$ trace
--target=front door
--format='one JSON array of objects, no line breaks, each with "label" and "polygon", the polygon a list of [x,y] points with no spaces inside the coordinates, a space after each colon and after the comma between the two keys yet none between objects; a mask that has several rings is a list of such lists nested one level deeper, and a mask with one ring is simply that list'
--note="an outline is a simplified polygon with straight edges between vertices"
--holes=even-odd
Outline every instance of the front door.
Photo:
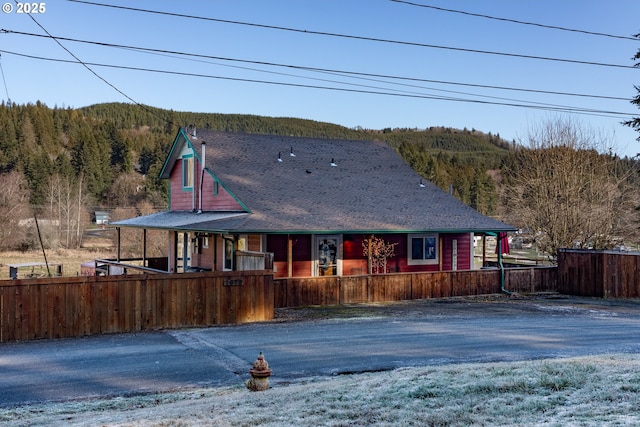
[{"label": "front door", "polygon": [[315,270],[316,276],[334,276],[340,274],[340,268],[339,264],[340,256],[340,236],[334,235],[329,236],[315,236],[315,251],[316,257],[315,261],[316,266]]}]

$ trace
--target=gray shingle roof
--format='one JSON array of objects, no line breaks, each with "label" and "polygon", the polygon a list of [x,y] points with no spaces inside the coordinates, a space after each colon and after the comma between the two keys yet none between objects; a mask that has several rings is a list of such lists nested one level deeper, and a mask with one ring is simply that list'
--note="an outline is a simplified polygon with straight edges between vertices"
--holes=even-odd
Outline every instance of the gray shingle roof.
[{"label": "gray shingle roof", "polygon": [[[200,230],[227,230],[231,232],[391,232],[407,231],[414,232],[430,231],[451,232],[516,230],[513,227],[481,214],[419,176],[384,142],[291,137],[248,134],[238,134],[198,130],[197,139],[185,133],[201,160],[201,141],[206,141],[206,166],[228,191],[246,206],[251,214],[232,218],[212,219],[208,221],[197,220],[194,212],[193,228]],[[166,177],[176,159],[170,157],[165,166]],[[120,222],[121,225],[142,226],[139,219],[136,225]]]}]

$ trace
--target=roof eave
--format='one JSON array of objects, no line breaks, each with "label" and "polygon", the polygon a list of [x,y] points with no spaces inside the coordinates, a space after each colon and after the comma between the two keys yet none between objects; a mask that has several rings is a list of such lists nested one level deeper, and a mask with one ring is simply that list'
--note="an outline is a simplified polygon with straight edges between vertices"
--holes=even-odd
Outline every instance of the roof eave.
[{"label": "roof eave", "polygon": [[187,225],[181,226],[129,225],[121,225],[121,227],[141,229],[149,229],[171,231],[189,231],[205,233],[224,234],[271,234],[280,235],[295,234],[299,235],[338,234],[411,234],[430,233],[453,234],[464,234],[468,233],[481,234],[495,234],[501,232],[517,231],[517,228],[512,227],[475,229],[471,228],[459,229],[396,229],[392,230],[386,229],[337,229],[333,230],[321,229],[288,229],[284,230],[262,229],[251,229],[207,228]]}]

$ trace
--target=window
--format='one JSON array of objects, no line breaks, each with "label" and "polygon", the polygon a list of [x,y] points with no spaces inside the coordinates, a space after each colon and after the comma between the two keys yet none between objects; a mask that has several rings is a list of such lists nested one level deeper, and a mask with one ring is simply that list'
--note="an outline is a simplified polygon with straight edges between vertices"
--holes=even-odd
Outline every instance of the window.
[{"label": "window", "polygon": [[415,265],[436,264],[439,262],[438,255],[438,234],[416,234],[408,236],[408,265]]},{"label": "window", "polygon": [[183,190],[193,190],[193,155],[186,155],[188,156],[183,156],[182,161],[182,184]]},{"label": "window", "polygon": [[341,236],[337,235],[320,235],[315,236],[314,261],[314,276],[333,276],[342,274],[341,247]]},{"label": "window", "polygon": [[224,244],[223,263],[224,267],[223,268],[224,271],[229,271],[233,270],[234,244],[233,240],[229,238],[224,238]]},{"label": "window", "polygon": [[216,196],[219,194],[219,184],[217,180],[214,180],[213,183],[213,195]]}]

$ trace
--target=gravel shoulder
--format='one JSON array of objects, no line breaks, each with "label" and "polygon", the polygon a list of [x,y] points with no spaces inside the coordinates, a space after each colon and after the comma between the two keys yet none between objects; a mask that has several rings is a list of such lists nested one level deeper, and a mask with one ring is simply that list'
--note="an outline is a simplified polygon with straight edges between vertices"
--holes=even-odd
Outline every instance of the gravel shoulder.
[{"label": "gravel shoulder", "polygon": [[448,316],[467,317],[476,316],[480,313],[507,316],[529,312],[551,311],[558,313],[563,311],[574,314],[578,311],[640,315],[640,299],[606,299],[568,296],[555,293],[537,293],[535,294],[496,294],[393,302],[352,304],[328,306],[313,306],[290,308],[280,308],[275,310],[275,322],[309,321],[348,318],[404,318]]}]

